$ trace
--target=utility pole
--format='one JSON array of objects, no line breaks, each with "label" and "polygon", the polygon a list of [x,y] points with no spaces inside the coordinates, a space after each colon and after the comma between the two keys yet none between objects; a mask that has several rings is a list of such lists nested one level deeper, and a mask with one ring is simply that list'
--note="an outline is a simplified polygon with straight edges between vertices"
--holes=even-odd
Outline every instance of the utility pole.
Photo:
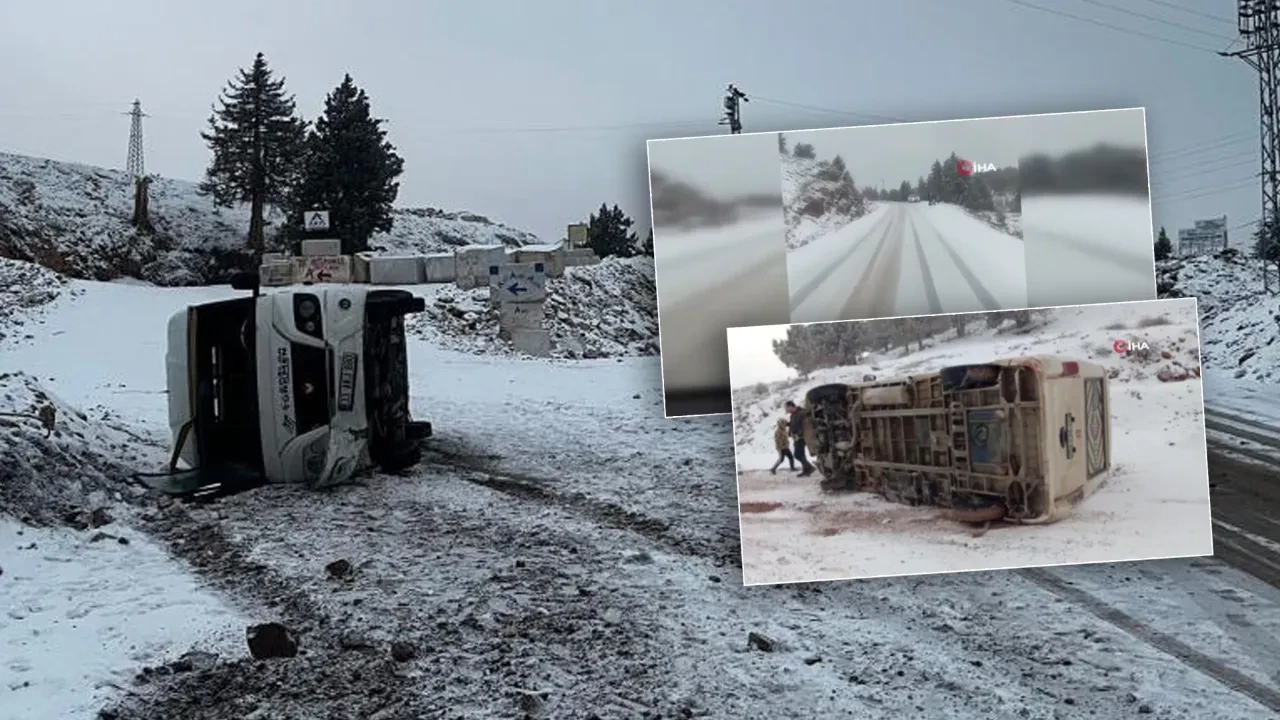
[{"label": "utility pole", "polygon": [[1238,14],[1238,31],[1245,46],[1242,50],[1219,53],[1223,56],[1241,59],[1258,73],[1260,123],[1262,210],[1260,218],[1260,230],[1266,240],[1262,246],[1264,288],[1273,295],[1280,294],[1280,174],[1280,139],[1276,136],[1280,125],[1280,3],[1275,0],[1237,0]]},{"label": "utility pole", "polygon": [[731,134],[740,134],[742,129],[740,110],[741,110],[741,102],[749,102],[749,98],[733,84],[728,84],[723,101],[724,114],[719,124],[729,126]]},{"label": "utility pole", "polygon": [[140,100],[135,99],[130,112],[126,113],[131,116],[130,136],[126,171],[134,181],[134,209],[131,223],[138,229],[150,232],[154,229],[149,219],[148,202],[148,189],[150,179],[145,172],[142,118],[148,116],[142,111]]},{"label": "utility pole", "polygon": [[126,171],[136,181],[145,176],[142,118],[148,116],[142,111],[140,100],[134,99],[131,112],[125,113],[131,116],[131,124]]}]

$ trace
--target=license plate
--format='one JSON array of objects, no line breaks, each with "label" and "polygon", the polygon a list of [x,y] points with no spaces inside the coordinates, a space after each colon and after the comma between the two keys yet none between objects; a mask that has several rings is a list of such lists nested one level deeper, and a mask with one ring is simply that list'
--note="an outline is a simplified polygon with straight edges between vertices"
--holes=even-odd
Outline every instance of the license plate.
[{"label": "license plate", "polygon": [[354,353],[344,353],[341,358],[339,383],[338,404],[339,411],[347,412],[353,410],[356,385],[356,379],[358,363],[358,355]]}]

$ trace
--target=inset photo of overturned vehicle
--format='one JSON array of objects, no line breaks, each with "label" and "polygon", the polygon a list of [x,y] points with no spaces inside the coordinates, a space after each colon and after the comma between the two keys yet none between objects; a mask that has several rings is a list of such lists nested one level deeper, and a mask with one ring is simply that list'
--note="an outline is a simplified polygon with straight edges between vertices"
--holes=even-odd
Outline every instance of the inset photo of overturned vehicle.
[{"label": "inset photo of overturned vehicle", "polygon": [[753,584],[1207,555],[1213,554],[1195,300],[1181,299],[1011,311],[732,329],[729,333],[745,582]]}]

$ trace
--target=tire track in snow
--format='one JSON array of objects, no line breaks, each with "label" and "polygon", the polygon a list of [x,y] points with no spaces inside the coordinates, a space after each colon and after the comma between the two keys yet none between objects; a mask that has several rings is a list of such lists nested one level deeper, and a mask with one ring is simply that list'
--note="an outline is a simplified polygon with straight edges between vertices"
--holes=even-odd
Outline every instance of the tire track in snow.
[{"label": "tire track in snow", "polygon": [[[858,279],[847,302],[840,311],[844,318],[867,319],[892,316],[895,302],[901,258],[901,239],[895,236],[895,232],[902,224],[902,211],[895,207],[892,221],[884,231],[868,264]],[[887,258],[884,269],[879,267],[882,256]],[[886,248],[891,242],[893,247],[888,248],[889,255],[884,255]]]},{"label": "tire track in snow", "polygon": [[1246,696],[1280,715],[1280,691],[1263,684],[1209,656],[1170,635],[1158,631],[1139,620],[1073,585],[1047,569],[1038,568],[1019,571],[1023,576],[1054,595],[1087,611],[1099,619],[1125,632],[1136,639],[1172,657],[1188,667],[1215,680],[1229,689]]},{"label": "tire track in snow", "polygon": [[823,270],[817,274],[802,287],[791,295],[790,309],[793,313],[846,262],[852,257],[868,238],[874,237],[889,225],[894,213],[887,210],[882,218],[875,223],[867,232],[850,244],[849,248]]},{"label": "tire track in snow", "polygon": [[[727,551],[711,541],[675,534],[670,523],[626,508],[618,504],[593,498],[581,492],[561,493],[554,489],[555,483],[553,479],[507,470],[498,471],[492,468],[497,456],[474,456],[433,446],[425,452],[438,456],[436,465],[469,472],[459,474],[459,479],[523,500],[528,500],[564,511],[599,525],[640,535],[674,554],[711,561],[718,566],[740,567],[741,563],[740,544],[734,543]],[[431,463],[430,459],[424,459],[424,464]]]},{"label": "tire track in snow", "polygon": [[[1275,435],[1277,428],[1258,421],[1217,410],[1206,406],[1205,411],[1206,418],[1205,423],[1207,428],[1253,442],[1273,449],[1280,450],[1280,436]],[[1263,432],[1258,432],[1242,429],[1247,427]],[[1208,416],[1216,416],[1220,421],[1216,421]],[[1229,425],[1221,421],[1229,422]]]},{"label": "tire track in snow", "polygon": [[[1228,444],[1211,436],[1207,440],[1207,445],[1220,452],[1247,458],[1255,462],[1270,466],[1277,466],[1277,457],[1258,450]],[[1206,428],[1213,428],[1206,423]]]},{"label": "tire track in snow", "polygon": [[992,311],[1001,309],[1000,304],[986,288],[981,281],[973,272],[965,261],[946,240],[936,228],[926,219],[921,223],[927,226],[954,264],[958,271],[966,281],[977,298],[986,310]]},{"label": "tire track in snow", "polygon": [[926,296],[931,313],[938,314],[943,313],[936,287],[916,225],[915,213],[908,210],[907,220],[911,231],[918,260],[920,264]]}]

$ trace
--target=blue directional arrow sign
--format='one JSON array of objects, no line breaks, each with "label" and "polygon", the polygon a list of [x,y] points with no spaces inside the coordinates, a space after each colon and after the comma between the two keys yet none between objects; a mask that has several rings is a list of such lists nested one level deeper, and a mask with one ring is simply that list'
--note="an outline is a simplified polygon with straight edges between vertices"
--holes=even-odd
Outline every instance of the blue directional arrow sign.
[{"label": "blue directional arrow sign", "polygon": [[545,298],[545,270],[538,272],[534,263],[510,263],[500,268],[491,265],[491,286],[497,294],[496,298],[501,302],[520,303],[538,302]]}]

